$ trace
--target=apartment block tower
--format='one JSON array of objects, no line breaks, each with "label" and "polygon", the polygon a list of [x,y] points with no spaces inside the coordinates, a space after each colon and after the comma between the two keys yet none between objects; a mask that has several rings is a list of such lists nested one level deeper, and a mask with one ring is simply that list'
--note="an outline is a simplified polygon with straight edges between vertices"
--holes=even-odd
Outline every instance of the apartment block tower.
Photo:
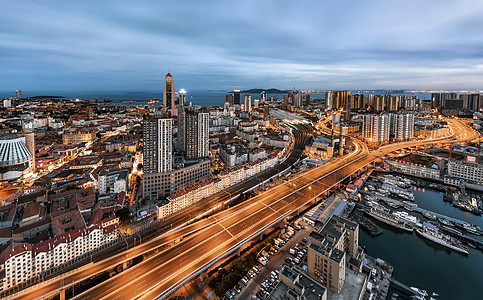
[{"label": "apartment block tower", "polygon": [[186,159],[190,159],[205,158],[209,156],[209,114],[201,111],[200,107],[193,107],[184,107],[179,116],[178,117],[178,141],[179,147],[184,153]]},{"label": "apartment block tower", "polygon": [[173,138],[172,133],[172,124],[173,120],[170,118],[148,118],[143,121],[143,138],[144,142],[143,155],[143,171],[145,174],[156,173],[171,171],[172,167],[172,142]]}]

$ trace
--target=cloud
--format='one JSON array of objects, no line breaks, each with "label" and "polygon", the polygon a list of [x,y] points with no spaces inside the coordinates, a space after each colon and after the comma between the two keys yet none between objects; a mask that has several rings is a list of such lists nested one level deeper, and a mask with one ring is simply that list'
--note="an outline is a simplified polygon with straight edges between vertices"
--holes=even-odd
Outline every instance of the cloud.
[{"label": "cloud", "polygon": [[483,72],[483,36],[482,3],[471,1],[368,1],[180,1],[176,2],[152,1],[135,2],[129,1],[13,1],[2,4],[0,34],[0,91],[17,88],[28,89],[157,89],[168,69],[174,74],[177,85],[192,89],[245,88],[264,86],[314,88],[479,88]]}]

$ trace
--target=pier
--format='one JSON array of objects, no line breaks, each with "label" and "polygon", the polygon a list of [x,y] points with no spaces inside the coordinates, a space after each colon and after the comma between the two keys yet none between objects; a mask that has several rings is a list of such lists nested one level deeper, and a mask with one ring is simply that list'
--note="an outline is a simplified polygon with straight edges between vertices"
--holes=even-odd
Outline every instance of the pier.
[{"label": "pier", "polygon": [[388,280],[390,280],[390,282],[397,286],[397,287],[411,295],[416,295],[415,291],[414,291],[407,285],[399,281],[392,277]]}]

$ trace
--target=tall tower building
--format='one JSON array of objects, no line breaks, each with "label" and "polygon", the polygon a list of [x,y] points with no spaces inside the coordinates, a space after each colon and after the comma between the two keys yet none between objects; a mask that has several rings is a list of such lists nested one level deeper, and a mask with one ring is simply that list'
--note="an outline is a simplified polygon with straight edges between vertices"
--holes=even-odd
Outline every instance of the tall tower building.
[{"label": "tall tower building", "polygon": [[168,73],[165,77],[165,81],[163,85],[163,106],[165,107],[166,111],[172,114],[172,115],[176,115],[177,114],[176,110],[175,97],[175,88],[172,76],[168,71]]},{"label": "tall tower building", "polygon": [[233,95],[233,103],[234,105],[238,105],[242,104],[240,102],[240,95],[241,91],[239,90],[234,90]]},{"label": "tall tower building", "polygon": [[371,142],[376,143],[380,143],[384,142],[389,141],[390,133],[390,119],[388,115],[373,115],[369,114],[364,116],[363,123],[363,137],[368,138]]},{"label": "tall tower building", "polygon": [[244,95],[244,110],[248,112],[252,111],[251,110],[251,95],[247,93],[247,94]]},{"label": "tall tower building", "polygon": [[22,96],[22,91],[20,90],[16,90],[16,98],[21,98]]},{"label": "tall tower building", "polygon": [[144,142],[143,155],[143,171],[148,174],[155,173],[167,172],[172,170],[172,118],[151,118],[143,120],[143,138]]},{"label": "tall tower building", "polygon": [[234,103],[233,98],[233,94],[227,94],[226,97],[226,103],[228,103],[231,107]]},{"label": "tall tower building", "polygon": [[296,107],[302,107],[302,95],[300,91],[294,91],[292,95],[293,102],[293,106]]},{"label": "tall tower building", "polygon": [[186,101],[186,94],[187,94],[185,89],[180,89],[182,90],[179,90],[178,94],[179,96],[177,104],[176,102],[177,108],[181,106],[182,108],[185,105]]},{"label": "tall tower building", "polygon": [[178,138],[179,146],[185,155],[186,159],[192,159],[208,157],[209,155],[209,114],[200,111],[200,109],[196,107],[184,107],[182,114],[178,119]]},{"label": "tall tower building", "polygon": [[441,94],[439,93],[432,93],[431,96],[431,102],[432,108],[436,108],[440,106],[441,106],[440,100],[441,98]]},{"label": "tall tower building", "polygon": [[262,91],[260,97],[260,103],[262,103],[266,101],[267,101],[267,93],[264,91]]},{"label": "tall tower building", "polygon": [[408,140],[412,138],[413,138],[414,132],[414,115],[412,114],[396,114],[395,117],[394,124],[395,128],[394,133],[395,131],[395,138],[397,141],[401,141]]},{"label": "tall tower building", "polygon": [[289,96],[288,94],[284,94],[283,97],[283,106],[286,107],[288,106],[289,102]]}]

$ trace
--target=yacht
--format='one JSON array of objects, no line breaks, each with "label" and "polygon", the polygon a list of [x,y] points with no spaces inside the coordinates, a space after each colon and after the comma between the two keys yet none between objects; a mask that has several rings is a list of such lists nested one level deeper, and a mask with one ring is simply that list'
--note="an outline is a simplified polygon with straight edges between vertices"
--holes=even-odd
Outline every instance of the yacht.
[{"label": "yacht", "polygon": [[402,230],[410,232],[413,232],[414,228],[409,224],[406,222],[401,220],[393,214],[387,209],[380,205],[378,205],[365,210],[365,213],[378,220],[389,225]]},{"label": "yacht", "polygon": [[425,222],[422,229],[416,229],[417,234],[427,239],[446,247],[459,252],[466,254],[468,254],[468,248],[464,245],[458,240],[442,233],[437,227],[429,223]]},{"label": "yacht", "polygon": [[404,222],[420,227],[422,226],[419,219],[416,217],[407,213],[408,212],[402,211],[397,211],[392,214]]},{"label": "yacht", "polygon": [[411,291],[412,290],[419,295],[423,297],[428,296],[427,291],[425,290],[420,289],[416,287],[410,287]]}]

